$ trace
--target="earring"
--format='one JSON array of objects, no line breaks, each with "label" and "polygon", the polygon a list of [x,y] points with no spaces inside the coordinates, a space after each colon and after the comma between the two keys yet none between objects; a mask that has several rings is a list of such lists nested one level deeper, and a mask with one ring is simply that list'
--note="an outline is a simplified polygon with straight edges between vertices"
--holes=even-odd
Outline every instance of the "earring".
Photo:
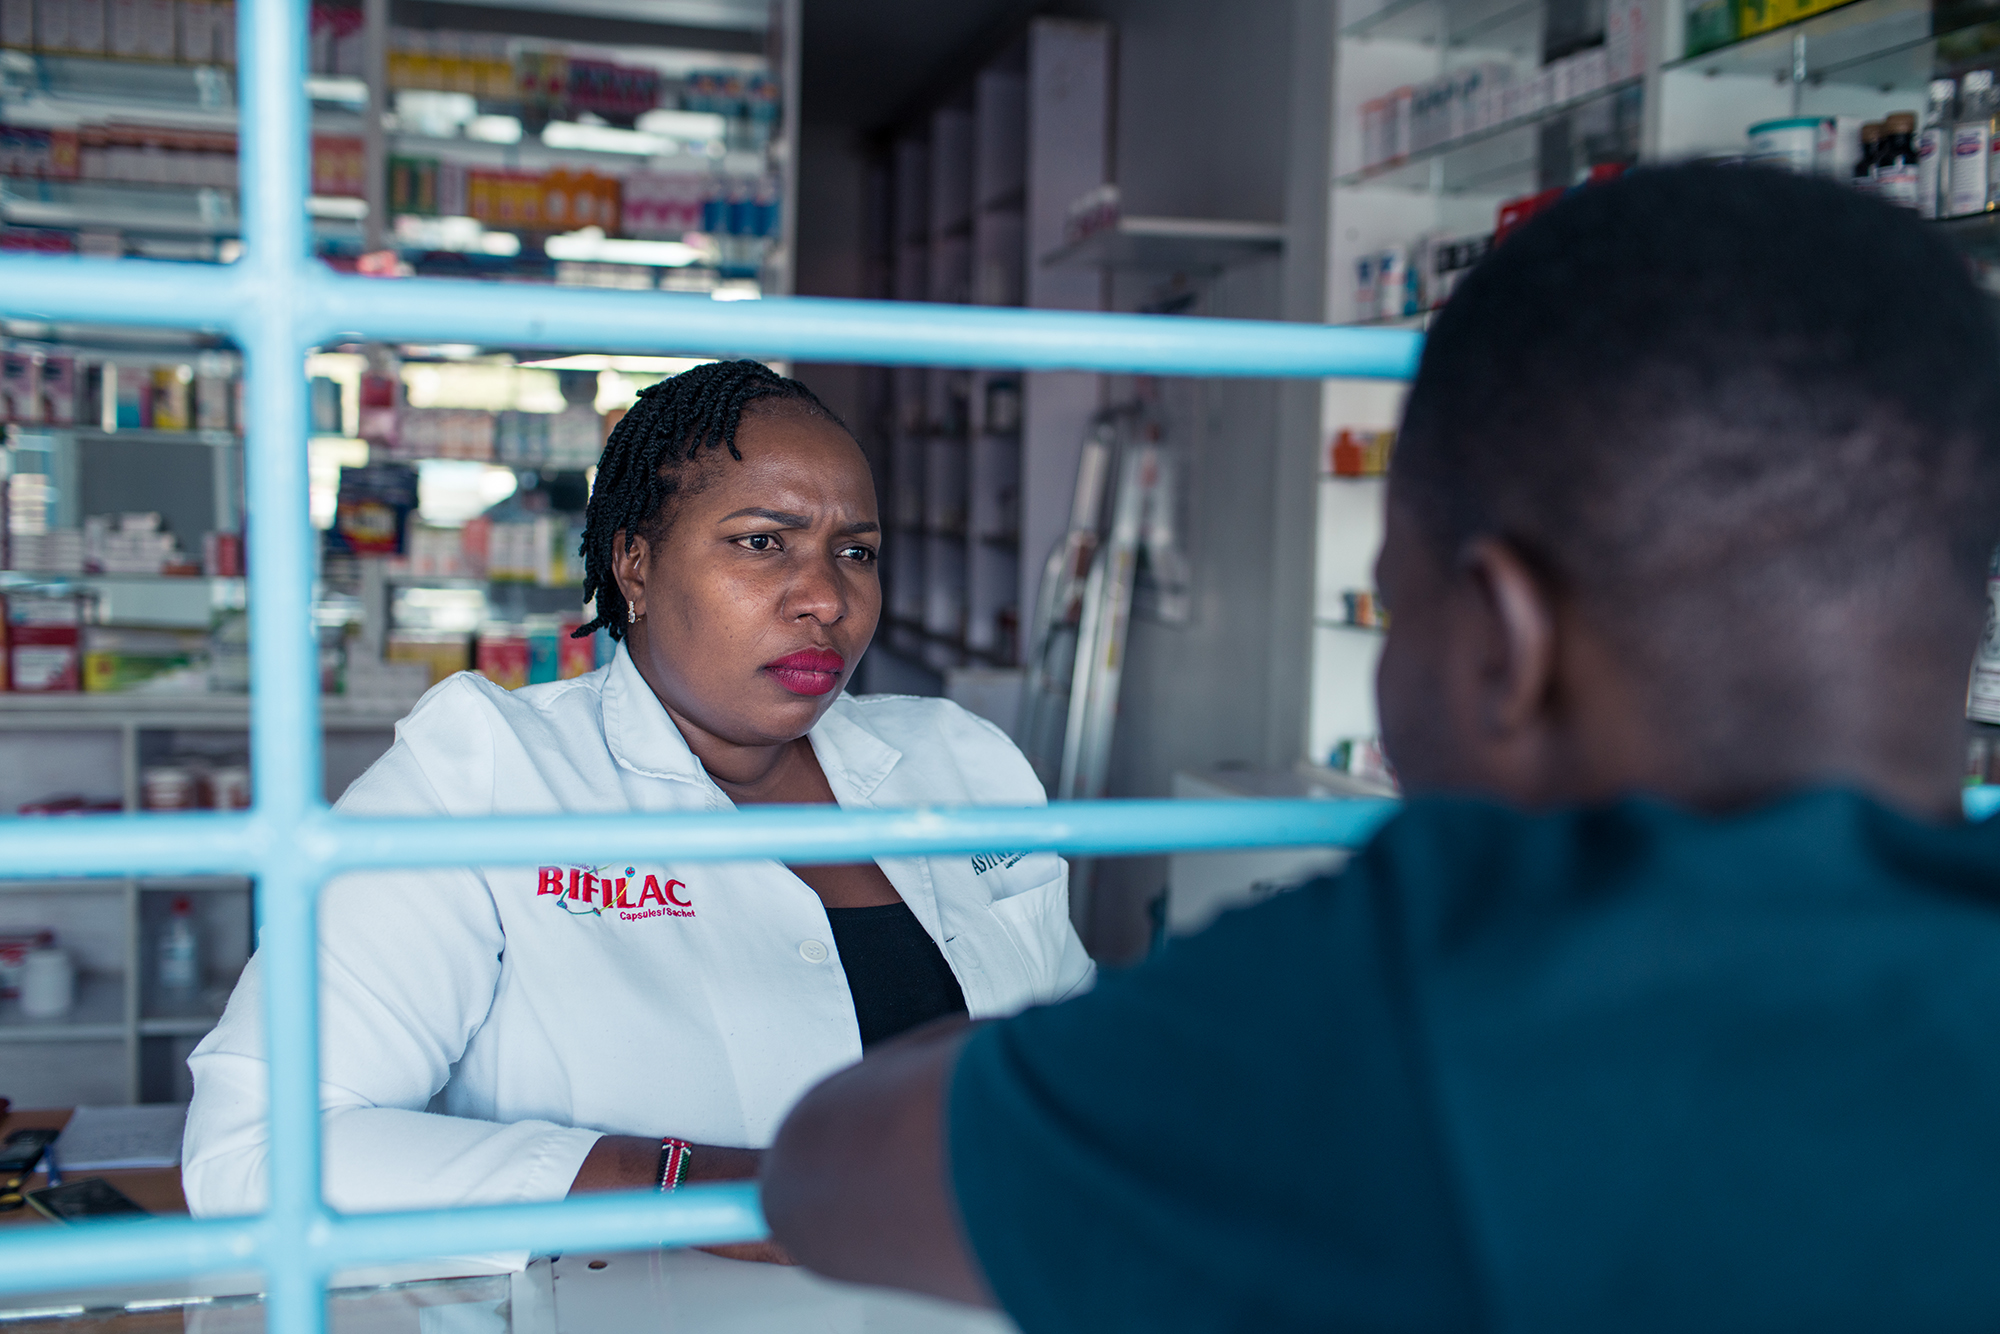
[{"label": "earring", "polygon": [[629,619],[632,623],[636,624],[643,621],[646,613],[642,609],[632,613]]}]

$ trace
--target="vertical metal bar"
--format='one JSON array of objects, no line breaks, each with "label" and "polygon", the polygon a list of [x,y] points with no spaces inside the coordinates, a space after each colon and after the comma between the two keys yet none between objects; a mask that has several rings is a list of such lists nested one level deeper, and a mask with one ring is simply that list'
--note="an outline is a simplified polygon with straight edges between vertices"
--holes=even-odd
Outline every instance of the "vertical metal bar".
[{"label": "vertical metal bar", "polygon": [[1803,28],[1793,32],[1791,44],[1790,89],[1791,115],[1795,117],[1802,115],[1803,99],[1809,71],[1807,37]]},{"label": "vertical metal bar", "polygon": [[320,1196],[320,1123],[318,1090],[317,957],[315,922],[316,882],[309,870],[267,866],[258,880],[259,942],[265,991],[267,1050],[271,1082],[268,1229],[262,1257],[267,1298],[267,1334],[322,1334],[325,1318],[325,1273],[307,1241],[326,1219]]},{"label": "vertical metal bar", "polygon": [[307,1240],[322,1220],[314,906],[317,879],[291,835],[320,803],[317,655],[309,612],[313,566],[305,452],[307,417],[302,368],[302,304],[313,299],[304,203],[308,185],[309,119],[305,94],[305,6],[295,0],[244,0],[238,7],[242,115],[241,182],[246,249],[257,304],[236,322],[245,360],[249,423],[245,451],[251,605],[251,747],[257,809],[270,838],[257,883],[270,1077],[269,1220],[262,1254],[271,1334],[321,1334],[325,1321],[324,1276]]}]

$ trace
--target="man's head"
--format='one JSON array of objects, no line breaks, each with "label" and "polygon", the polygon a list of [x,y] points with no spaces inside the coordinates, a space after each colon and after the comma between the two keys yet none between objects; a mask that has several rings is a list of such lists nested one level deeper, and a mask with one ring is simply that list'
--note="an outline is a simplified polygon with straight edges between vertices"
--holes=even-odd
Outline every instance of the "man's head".
[{"label": "man's head", "polygon": [[1830,184],[1760,169],[1649,169],[1572,195],[1513,236],[1462,285],[1433,325],[1411,393],[1390,480],[1389,525],[1378,578],[1394,619],[1378,682],[1385,745],[1409,789],[1478,791],[1531,807],[1645,791],[1718,810],[1818,781],[1854,783],[1901,805],[1944,814],[1956,783],[1965,677],[1983,616],[1985,566],[2000,531],[2000,343],[1991,314],[1949,245],[1913,218]]}]

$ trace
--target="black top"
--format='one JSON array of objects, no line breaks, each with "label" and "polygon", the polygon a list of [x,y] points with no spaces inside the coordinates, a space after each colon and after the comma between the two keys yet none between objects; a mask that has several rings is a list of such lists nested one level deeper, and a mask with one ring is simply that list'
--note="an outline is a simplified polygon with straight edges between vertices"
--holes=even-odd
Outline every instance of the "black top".
[{"label": "black top", "polygon": [[1921,824],[1856,795],[1816,791],[1733,817],[1706,818],[1637,799],[1592,812],[1524,816],[1467,800],[1414,800],[1342,872],[1236,912],[1067,1003],[1032,1010],[975,1032],[960,1056],[950,1090],[950,1162],[966,1232],[992,1289],[1025,1334],[1065,1331],[1634,1331],[1995,1329],[2000,1319],[2000,824]]},{"label": "black top", "polygon": [[854,1002],[863,1049],[937,1018],[967,1012],[962,991],[943,954],[905,902],[898,902],[889,905],[825,909]]}]

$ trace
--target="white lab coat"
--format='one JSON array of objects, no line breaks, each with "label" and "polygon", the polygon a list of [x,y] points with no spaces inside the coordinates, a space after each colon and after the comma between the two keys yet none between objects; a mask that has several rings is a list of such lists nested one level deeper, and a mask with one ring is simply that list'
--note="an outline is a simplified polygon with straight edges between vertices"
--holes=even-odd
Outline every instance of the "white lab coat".
[{"label": "white lab coat", "polygon": [[[821,1077],[861,1057],[856,1015],[828,920],[817,894],[777,861],[648,863],[605,847],[599,866],[543,865],[350,874],[328,884],[320,915],[325,1198],[344,1212],[561,1199],[598,1134],[672,1135],[721,1146],[766,1146],[791,1103]],[[378,816],[731,809],[622,648],[610,665],[581,678],[509,692],[468,673],[435,686],[397,728],[397,742],[341,799],[341,810]],[[878,864],[944,953],[974,1017],[999,1015],[1085,990],[1094,971],[1068,921],[1066,866],[1053,853],[887,858]],[[809,735],[832,791],[843,808],[956,804],[1041,805],[1044,793],[1024,758],[996,727],[941,699],[842,696]],[[184,1145],[184,1189],[195,1215],[253,1212],[265,1203],[267,1068],[263,1059],[260,956],[251,960],[219,1024],[190,1057],[195,1089]]]}]

